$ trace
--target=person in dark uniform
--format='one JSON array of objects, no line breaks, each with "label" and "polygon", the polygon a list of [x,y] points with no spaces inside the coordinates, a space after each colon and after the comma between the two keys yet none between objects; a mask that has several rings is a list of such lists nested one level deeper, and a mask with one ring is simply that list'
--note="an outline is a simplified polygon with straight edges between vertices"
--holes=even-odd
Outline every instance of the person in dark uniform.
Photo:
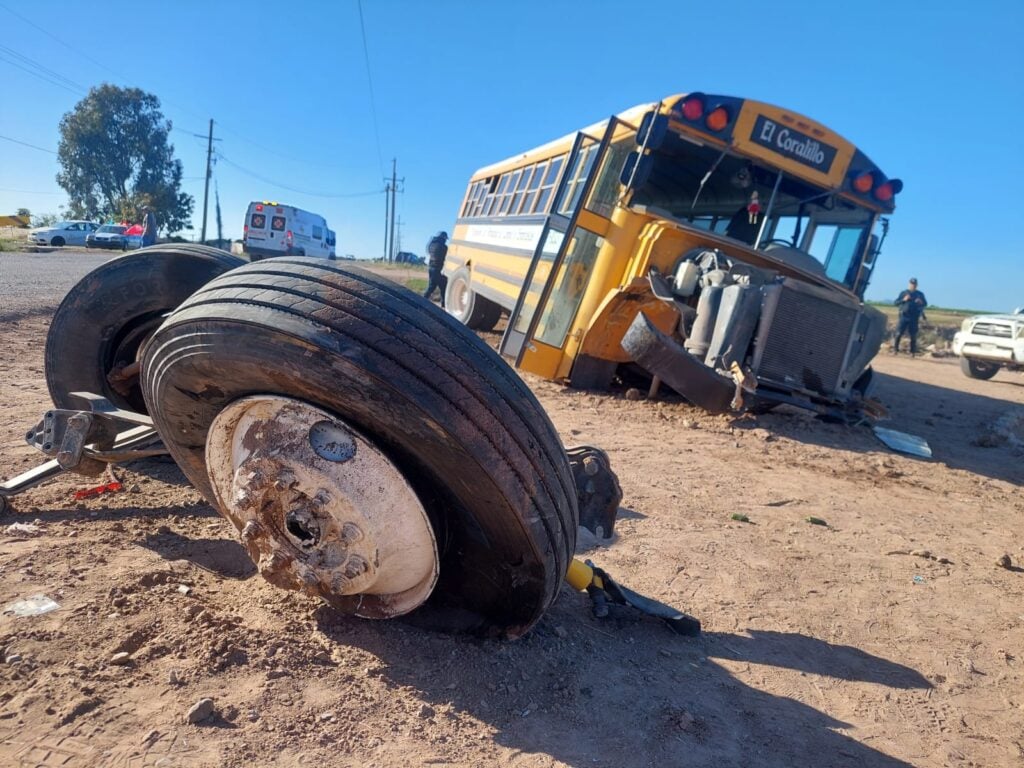
[{"label": "person in dark uniform", "polygon": [[897,332],[893,348],[893,353],[898,354],[901,341],[904,334],[908,334],[911,355],[917,355],[917,343],[918,323],[927,305],[925,295],[917,289],[918,283],[916,278],[910,278],[907,289],[901,292],[895,303],[899,310],[899,320]]},{"label": "person in dark uniform", "polygon": [[448,236],[446,232],[442,231],[434,236],[427,245],[428,261],[428,286],[423,295],[430,301],[435,290],[439,288],[441,306],[445,308],[445,298],[447,279],[443,274],[443,268],[448,249],[446,243]]},{"label": "person in dark uniform", "polygon": [[144,247],[156,244],[157,230],[157,222],[154,214],[149,206],[144,206],[143,211],[144,217],[142,239],[142,246]]}]

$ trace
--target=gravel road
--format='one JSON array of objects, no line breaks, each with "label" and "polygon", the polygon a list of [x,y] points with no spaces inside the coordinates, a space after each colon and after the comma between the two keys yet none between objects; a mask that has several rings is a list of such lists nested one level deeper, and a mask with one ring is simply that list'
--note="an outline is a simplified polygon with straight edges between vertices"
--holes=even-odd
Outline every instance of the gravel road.
[{"label": "gravel road", "polygon": [[0,322],[34,315],[50,313],[60,302],[69,289],[84,275],[114,255],[110,253],[97,253],[78,251],[63,251],[46,253],[0,252]]}]

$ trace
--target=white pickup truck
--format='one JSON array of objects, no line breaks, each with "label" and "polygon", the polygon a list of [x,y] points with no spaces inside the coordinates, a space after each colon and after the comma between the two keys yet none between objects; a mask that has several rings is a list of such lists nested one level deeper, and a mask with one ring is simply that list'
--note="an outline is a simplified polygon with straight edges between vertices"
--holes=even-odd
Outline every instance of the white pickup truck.
[{"label": "white pickup truck", "polygon": [[990,379],[1002,368],[1013,370],[1024,368],[1024,307],[1019,307],[1012,314],[998,315],[977,315],[964,320],[960,331],[955,334],[953,341],[953,351],[959,356],[963,373],[969,377],[979,379]]}]

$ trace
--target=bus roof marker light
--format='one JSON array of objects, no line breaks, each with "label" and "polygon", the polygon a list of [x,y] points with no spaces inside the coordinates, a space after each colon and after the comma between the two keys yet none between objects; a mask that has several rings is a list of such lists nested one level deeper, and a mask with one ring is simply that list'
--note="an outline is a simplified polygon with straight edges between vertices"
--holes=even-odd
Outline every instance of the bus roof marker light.
[{"label": "bus roof marker light", "polygon": [[730,116],[728,110],[722,106],[717,106],[709,113],[705,121],[706,126],[712,131],[719,132],[723,130],[728,124]]},{"label": "bus roof marker light", "polygon": [[682,113],[683,117],[690,121],[695,121],[700,119],[704,113],[704,100],[702,96],[698,94],[694,94],[687,97],[684,101],[682,107]]},{"label": "bus roof marker light", "polygon": [[875,199],[883,203],[891,201],[895,195],[897,191],[896,187],[898,182],[899,187],[902,188],[902,183],[897,180],[889,181],[887,180],[879,185],[873,192]]},{"label": "bus roof marker light", "polygon": [[863,172],[856,175],[852,181],[852,186],[855,191],[861,194],[868,194],[871,190],[874,184],[874,178],[872,172]]}]

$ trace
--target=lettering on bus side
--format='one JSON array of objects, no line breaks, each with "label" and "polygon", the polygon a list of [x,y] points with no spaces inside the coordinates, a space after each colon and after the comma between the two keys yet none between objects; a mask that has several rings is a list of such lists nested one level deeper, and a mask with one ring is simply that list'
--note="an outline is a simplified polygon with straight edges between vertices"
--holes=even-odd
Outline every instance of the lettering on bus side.
[{"label": "lettering on bus side", "polygon": [[837,152],[836,148],[815,139],[793,128],[783,126],[760,114],[756,120],[750,138],[755,143],[768,148],[777,153],[827,174],[830,170]]}]

